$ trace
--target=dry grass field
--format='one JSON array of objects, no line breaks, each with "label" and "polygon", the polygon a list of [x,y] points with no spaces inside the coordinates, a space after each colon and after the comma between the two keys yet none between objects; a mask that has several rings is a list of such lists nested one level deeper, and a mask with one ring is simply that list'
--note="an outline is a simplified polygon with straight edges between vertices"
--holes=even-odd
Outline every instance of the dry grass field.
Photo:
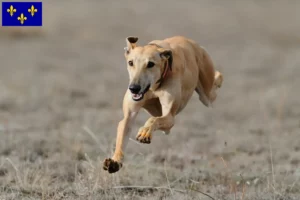
[{"label": "dry grass field", "polygon": [[[149,199],[204,200],[300,200],[300,194],[300,38],[300,0],[184,0],[147,1],[71,0],[44,0],[44,25],[42,29],[26,28],[0,28],[0,200],[36,200],[40,199],[93,200]],[[176,35],[183,35],[193,39],[206,48],[213,58],[217,69],[224,73],[224,82],[213,108],[205,108],[195,94],[185,109],[178,117],[170,135],[155,133],[151,145],[136,143],[134,137],[149,115],[143,111],[139,114],[127,149],[123,168],[117,174],[109,174],[102,169],[102,161],[111,155],[114,147],[117,125],[122,116],[121,102],[128,83],[128,77],[124,55],[125,38],[130,35],[138,36],[140,45],[155,39],[161,39]]]}]

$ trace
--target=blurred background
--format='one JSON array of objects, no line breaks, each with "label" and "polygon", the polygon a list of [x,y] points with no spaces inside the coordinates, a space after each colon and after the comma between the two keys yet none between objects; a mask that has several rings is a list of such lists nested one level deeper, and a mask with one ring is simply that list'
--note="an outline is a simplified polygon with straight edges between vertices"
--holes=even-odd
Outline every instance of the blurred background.
[{"label": "blurred background", "polygon": [[[240,0],[190,0],[140,1],[52,0],[43,2],[43,28],[22,27],[16,28],[0,27],[0,199],[211,199],[198,191],[208,193],[216,199],[300,199],[299,171],[300,161],[300,101],[298,89],[300,72],[300,1],[292,0]],[[114,147],[117,125],[122,118],[122,99],[128,84],[128,76],[124,56],[125,38],[130,35],[139,37],[138,45],[144,45],[155,39],[162,39],[177,35],[181,35],[193,39],[206,48],[212,57],[216,67],[224,76],[224,82],[213,108],[206,108],[194,95],[185,109],[177,118],[171,134],[167,136],[156,132],[150,145],[136,143],[134,139],[139,127],[150,117],[143,110],[137,118],[126,152],[124,166],[118,174],[110,175],[102,169],[102,161],[111,155]],[[136,186],[131,189],[123,186]]]}]

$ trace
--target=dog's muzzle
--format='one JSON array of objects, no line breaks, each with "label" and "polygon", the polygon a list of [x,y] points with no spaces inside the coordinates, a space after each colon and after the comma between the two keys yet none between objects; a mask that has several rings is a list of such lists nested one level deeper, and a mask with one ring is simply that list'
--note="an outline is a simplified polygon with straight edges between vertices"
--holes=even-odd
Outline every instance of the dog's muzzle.
[{"label": "dog's muzzle", "polygon": [[150,83],[142,92],[141,90],[141,86],[136,84],[131,84],[129,87],[130,92],[131,90],[132,99],[135,101],[139,101],[143,99],[145,93],[149,90],[150,86]]}]

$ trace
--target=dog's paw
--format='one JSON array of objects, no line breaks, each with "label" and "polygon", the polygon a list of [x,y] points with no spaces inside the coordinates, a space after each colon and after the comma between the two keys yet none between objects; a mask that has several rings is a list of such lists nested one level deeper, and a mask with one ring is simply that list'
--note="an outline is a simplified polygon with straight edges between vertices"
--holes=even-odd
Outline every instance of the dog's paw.
[{"label": "dog's paw", "polygon": [[108,171],[110,173],[114,173],[118,171],[120,171],[118,170],[122,167],[122,163],[117,162],[110,158],[106,159],[105,159],[103,163],[103,169]]},{"label": "dog's paw", "polygon": [[217,88],[221,88],[223,81],[223,75],[218,71],[216,71],[215,74],[215,79],[214,84]]},{"label": "dog's paw", "polygon": [[150,144],[151,142],[152,135],[150,127],[144,127],[140,128],[138,133],[136,137],[137,140],[142,143]]}]

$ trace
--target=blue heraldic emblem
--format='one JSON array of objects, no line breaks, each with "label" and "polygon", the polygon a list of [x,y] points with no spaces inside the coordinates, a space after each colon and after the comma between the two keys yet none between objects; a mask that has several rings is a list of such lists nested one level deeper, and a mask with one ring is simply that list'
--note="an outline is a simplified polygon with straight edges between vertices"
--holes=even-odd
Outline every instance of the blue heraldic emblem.
[{"label": "blue heraldic emblem", "polygon": [[42,2],[2,2],[2,26],[42,26]]}]

